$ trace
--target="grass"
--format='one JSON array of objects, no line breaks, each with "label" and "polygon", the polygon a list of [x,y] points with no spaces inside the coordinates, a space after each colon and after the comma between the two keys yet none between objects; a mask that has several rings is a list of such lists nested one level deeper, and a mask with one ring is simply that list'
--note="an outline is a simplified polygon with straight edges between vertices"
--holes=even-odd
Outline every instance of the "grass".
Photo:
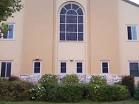
[{"label": "grass", "polygon": [[[84,101],[77,103],[73,103],[76,104],[139,104],[139,101],[132,100],[128,100],[126,101],[112,102],[94,102],[88,101]],[[0,102],[0,104],[74,104],[72,103],[55,103],[41,102]]]}]

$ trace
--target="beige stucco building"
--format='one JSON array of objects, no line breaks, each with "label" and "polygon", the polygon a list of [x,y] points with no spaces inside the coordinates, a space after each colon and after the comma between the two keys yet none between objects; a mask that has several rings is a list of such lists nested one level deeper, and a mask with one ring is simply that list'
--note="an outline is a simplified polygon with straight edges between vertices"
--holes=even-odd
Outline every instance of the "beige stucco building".
[{"label": "beige stucco building", "polygon": [[2,77],[13,75],[19,76],[40,74],[38,75],[49,74],[71,74],[96,75],[100,74],[123,75],[130,75],[139,76],[139,9],[138,5],[128,1],[129,0],[63,0],[23,0],[24,8],[19,12],[14,15],[14,18],[10,18],[7,22],[10,28],[7,37],[0,37],[0,72]]}]

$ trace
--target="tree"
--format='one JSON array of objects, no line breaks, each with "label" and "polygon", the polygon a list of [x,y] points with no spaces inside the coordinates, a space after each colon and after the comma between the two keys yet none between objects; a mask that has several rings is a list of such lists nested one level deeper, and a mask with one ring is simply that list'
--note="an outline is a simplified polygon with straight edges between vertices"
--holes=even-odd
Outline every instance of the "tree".
[{"label": "tree", "polygon": [[13,13],[14,13],[21,10],[23,6],[21,2],[21,0],[0,0],[0,24],[2,21],[6,21],[8,18],[9,17],[13,17]]}]

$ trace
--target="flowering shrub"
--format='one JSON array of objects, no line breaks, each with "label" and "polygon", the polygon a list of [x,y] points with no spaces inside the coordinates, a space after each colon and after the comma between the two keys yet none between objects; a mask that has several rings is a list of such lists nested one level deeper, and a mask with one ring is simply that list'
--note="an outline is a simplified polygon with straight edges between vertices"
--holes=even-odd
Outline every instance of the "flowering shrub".
[{"label": "flowering shrub", "polygon": [[90,84],[102,85],[106,85],[107,83],[106,79],[105,79],[101,76],[92,76],[90,82]]},{"label": "flowering shrub", "polygon": [[77,75],[67,75],[62,79],[62,83],[66,85],[70,85],[79,84],[79,80]]},{"label": "flowering shrub", "polygon": [[53,86],[58,84],[58,77],[55,75],[47,74],[49,75],[45,74],[47,75],[43,75],[39,81],[39,85],[40,83],[43,87],[47,88],[49,86]]},{"label": "flowering shrub", "polygon": [[102,85],[92,84],[94,85],[90,85],[86,86],[85,92],[86,96],[85,97],[90,100],[95,101],[114,101],[127,99],[129,94],[128,95],[128,90],[125,86],[119,85],[111,85],[113,86],[109,85]]},{"label": "flowering shrub", "polygon": [[46,99],[46,94],[47,96],[45,88],[42,86],[37,85],[39,86],[37,86],[36,84],[36,86],[31,89],[30,90],[31,101],[32,100],[45,101]]}]

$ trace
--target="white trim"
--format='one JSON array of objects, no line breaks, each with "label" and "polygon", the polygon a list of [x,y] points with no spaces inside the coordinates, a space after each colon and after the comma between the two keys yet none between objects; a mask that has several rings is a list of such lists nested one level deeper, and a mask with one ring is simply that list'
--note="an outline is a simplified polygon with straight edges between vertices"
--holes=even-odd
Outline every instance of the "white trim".
[{"label": "white trim", "polygon": [[11,64],[11,76],[13,71],[12,69],[13,61],[11,60],[0,60],[0,77],[1,75],[1,67],[3,62],[5,62],[6,64],[5,76],[6,78],[7,70],[7,64],[9,61]]},{"label": "white trim", "polygon": [[[138,32],[139,29],[138,24],[126,24],[126,32],[127,42],[139,42],[139,30]],[[128,30],[127,29],[130,25],[131,29],[131,38],[133,38],[133,33],[132,35],[133,31],[132,33],[132,27],[135,26],[136,27],[136,31],[137,35],[136,33],[137,39],[135,40],[131,39],[130,41],[128,38]]]},{"label": "white trim", "polygon": [[[59,8],[57,13],[59,14],[57,14],[58,18],[58,27],[57,25],[58,33],[58,42],[74,42],[72,43],[76,42],[79,43],[77,42],[81,43],[86,41],[85,33],[86,33],[85,29],[86,27],[86,23],[85,25],[86,21],[85,16],[85,11],[83,6],[79,3],[75,1],[66,1],[68,2],[64,2]],[[62,9],[62,7],[63,9],[65,5],[67,5],[68,4],[74,4],[79,6],[78,10],[80,8],[81,8],[83,13],[83,15],[79,15],[79,16],[83,16],[83,23],[78,23],[77,21],[76,25],[77,23],[77,32],[74,32],[73,33],[77,33],[77,40],[67,40],[66,37],[66,33],[65,36],[65,40],[60,40],[60,24],[65,24],[65,34],[66,32],[66,25],[67,23],[61,23],[60,22],[60,18],[61,14],[60,13]],[[79,24],[83,24],[83,32],[78,32],[78,26]],[[83,33],[83,40],[79,41],[81,40],[78,40],[78,33]],[[76,24],[74,23],[69,23],[67,24]],[[77,20],[78,22],[78,17]],[[71,33],[73,32],[69,32],[70,33]]]},{"label": "white trim", "polygon": [[130,70],[130,63],[138,63],[138,68],[139,66],[139,60],[129,60],[128,63],[128,69],[129,75],[131,75]]},{"label": "white trim", "polygon": [[[101,60],[101,74],[110,74],[110,61],[108,60]],[[108,63],[108,73],[103,73],[103,70],[102,63]]]},{"label": "white trim", "polygon": [[[58,65],[58,71],[60,75],[66,75],[68,72],[68,60],[59,60]],[[66,73],[61,73],[61,65],[62,61],[64,63],[65,61],[66,65]]]},{"label": "white trim", "polygon": [[[42,75],[42,61],[40,60],[33,60],[32,65],[33,63],[32,67],[33,71],[33,75]],[[40,64],[40,73],[34,73],[34,64],[35,62],[39,62]]]},{"label": "white trim", "polygon": [[[77,72],[74,72],[78,75],[82,75],[85,74],[85,65],[84,60],[75,60],[75,65],[76,63],[75,70]],[[82,63],[82,73],[78,73],[77,70],[77,65],[78,61],[80,63]]]}]

